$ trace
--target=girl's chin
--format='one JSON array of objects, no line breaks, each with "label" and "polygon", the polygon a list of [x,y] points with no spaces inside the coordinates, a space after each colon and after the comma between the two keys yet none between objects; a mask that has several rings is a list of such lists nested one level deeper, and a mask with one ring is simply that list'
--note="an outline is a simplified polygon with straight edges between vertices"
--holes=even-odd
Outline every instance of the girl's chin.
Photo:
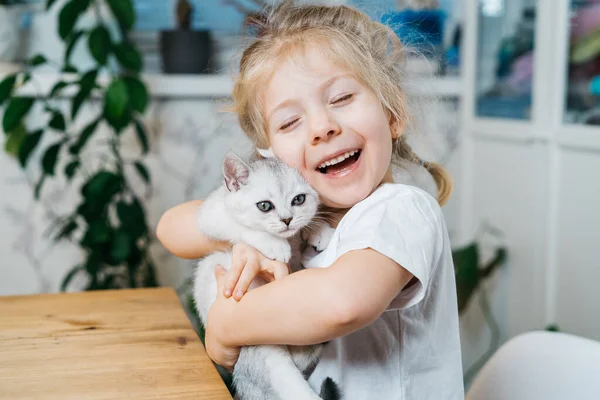
[{"label": "girl's chin", "polygon": [[335,193],[320,194],[321,198],[321,203],[328,207],[344,209],[350,208],[361,201],[365,199],[371,192],[365,190],[364,194],[357,191],[339,191]]}]

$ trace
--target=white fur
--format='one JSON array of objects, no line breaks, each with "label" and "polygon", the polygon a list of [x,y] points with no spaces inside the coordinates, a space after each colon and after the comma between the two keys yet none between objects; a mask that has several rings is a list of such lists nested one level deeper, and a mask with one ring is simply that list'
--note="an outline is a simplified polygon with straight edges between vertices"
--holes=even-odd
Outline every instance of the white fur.
[{"label": "white fur", "polygon": [[[198,222],[200,230],[209,237],[234,243],[244,242],[254,247],[267,257],[288,263],[294,252],[296,260],[292,260],[292,265],[299,266],[297,241],[292,241],[293,249],[287,239],[296,239],[295,234],[310,223],[317,212],[318,196],[297,171],[274,158],[256,161],[249,165],[233,155],[228,155],[223,163],[226,184],[214,191],[198,210]],[[316,363],[324,345],[309,346],[247,346],[242,348],[233,375],[234,384],[240,400],[302,400],[321,399],[312,390],[301,373]],[[194,279],[194,298],[201,320],[205,325],[208,312],[217,295],[217,286],[214,274],[215,266],[220,264],[229,271],[232,261],[231,252],[218,252],[198,261]],[[259,210],[256,204],[263,201],[272,201],[274,209],[266,213]],[[321,236],[313,235],[319,246],[326,246],[325,240],[332,235],[326,233]],[[303,193],[306,197],[302,205],[291,205],[294,197]],[[249,289],[266,283],[257,277]],[[281,220],[292,218],[289,227]]]},{"label": "white fur", "polygon": [[274,158],[275,156],[273,152],[271,147],[268,148],[270,149],[263,149],[257,148],[258,153],[263,157],[266,158]]}]

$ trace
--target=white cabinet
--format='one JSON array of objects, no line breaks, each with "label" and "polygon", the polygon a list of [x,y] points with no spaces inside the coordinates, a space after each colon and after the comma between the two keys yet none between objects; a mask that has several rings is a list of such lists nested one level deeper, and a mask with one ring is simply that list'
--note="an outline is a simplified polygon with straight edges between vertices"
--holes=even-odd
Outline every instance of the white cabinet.
[{"label": "white cabinet", "polygon": [[471,237],[483,221],[490,223],[505,233],[510,261],[489,286],[493,293],[494,308],[503,328],[503,340],[527,330],[544,328],[555,322],[561,330],[600,340],[600,291],[595,284],[600,277],[600,263],[597,252],[600,241],[600,126],[600,80],[600,2],[573,0],[466,0],[463,54],[466,90],[463,97],[461,187],[457,188],[462,199],[460,212],[464,237]]}]

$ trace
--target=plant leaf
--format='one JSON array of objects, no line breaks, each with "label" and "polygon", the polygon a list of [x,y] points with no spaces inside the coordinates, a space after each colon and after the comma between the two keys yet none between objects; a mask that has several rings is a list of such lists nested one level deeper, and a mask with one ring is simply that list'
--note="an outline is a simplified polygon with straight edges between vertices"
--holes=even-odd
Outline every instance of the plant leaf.
[{"label": "plant leaf", "polygon": [[132,243],[131,236],[126,231],[122,230],[118,230],[113,237],[110,253],[115,262],[119,263],[126,260],[129,256],[131,252],[131,247]]},{"label": "plant leaf", "polygon": [[132,76],[129,76],[124,78],[127,87],[132,108],[140,113],[144,113],[147,107],[148,103],[148,93],[145,85],[137,78]]},{"label": "plant leaf", "polygon": [[54,239],[55,241],[60,240],[66,238],[70,238],[70,237],[72,233],[78,226],[76,222],[72,219],[70,219],[69,222],[64,225]]},{"label": "plant leaf", "polygon": [[77,70],[74,66],[70,65],[70,59],[76,45],[78,41],[85,32],[81,30],[76,30],[78,31],[73,31],[71,35],[66,39],[66,48],[64,60],[65,65],[64,72],[77,72]]},{"label": "plant leaf", "polygon": [[62,81],[59,81],[53,86],[49,94],[49,97],[53,97],[58,94],[61,90],[68,86],[70,83]]},{"label": "plant leaf", "polygon": [[82,244],[85,244],[86,246],[98,244],[105,243],[109,241],[111,237],[112,230],[111,228],[104,219],[91,220],[88,229],[82,240]]},{"label": "plant leaf", "polygon": [[139,161],[136,161],[134,165],[137,171],[144,181],[148,184],[150,183],[150,175],[147,169],[143,163]]},{"label": "plant leaf", "polygon": [[53,116],[49,123],[49,126],[54,129],[61,131],[65,131],[66,127],[66,123],[65,119],[63,115],[60,111],[55,111],[53,112]]},{"label": "plant leaf", "polygon": [[71,117],[74,121],[83,103],[90,95],[96,83],[98,72],[97,68],[89,71],[84,74],[79,82],[80,88],[79,92],[76,95],[73,100],[71,112]]},{"label": "plant leaf", "polygon": [[12,92],[15,84],[16,82],[17,75],[15,73],[14,75],[10,75],[8,76],[0,82],[0,106],[8,99]]},{"label": "plant leaf", "polygon": [[75,0],[71,0],[63,6],[59,14],[58,21],[58,32],[60,37],[64,40],[73,32],[73,29],[76,24],[79,17],[83,11],[81,6],[80,1]]},{"label": "plant leaf", "polygon": [[76,212],[88,222],[97,218],[103,214],[106,203],[104,202],[101,203],[93,200],[88,201],[90,202],[86,201],[82,202],[77,208]]},{"label": "plant leaf", "polygon": [[110,85],[106,92],[104,106],[104,115],[110,125],[118,131],[118,132],[126,126],[128,121],[126,121],[128,104],[129,104],[129,97],[127,87],[123,80],[115,79]]},{"label": "plant leaf", "polygon": [[56,143],[49,147],[44,154],[42,161],[43,170],[45,174],[53,176],[55,172],[55,167],[58,159],[58,155],[62,144],[62,140],[61,142]]},{"label": "plant leaf", "polygon": [[[65,292],[69,284],[76,274],[79,272],[85,271],[84,267],[80,265],[73,267],[67,274],[63,280],[61,284],[60,289],[61,292]],[[49,0],[49,2],[51,1],[55,1],[53,0]]]},{"label": "plant leaf", "polygon": [[74,155],[79,154],[79,153],[89,140],[95,131],[100,121],[100,117],[85,127],[79,137],[76,143],[70,147],[69,152]]},{"label": "plant leaf", "polygon": [[135,11],[131,0],[106,0],[112,12],[120,25],[126,29],[131,29],[135,22]]},{"label": "plant leaf", "polygon": [[46,10],[50,9],[52,6],[56,1],[57,0],[47,0],[46,3]]},{"label": "plant leaf", "polygon": [[75,66],[68,64],[62,68],[62,72],[67,73],[77,73],[79,72],[77,68]]},{"label": "plant leaf", "polygon": [[47,61],[46,57],[40,54],[38,54],[28,60],[27,63],[28,65],[33,67],[41,65],[47,62]]},{"label": "plant leaf", "polygon": [[139,141],[142,148],[143,154],[147,154],[149,150],[149,145],[147,135],[144,128],[142,124],[139,120],[135,119],[134,120],[135,130]]},{"label": "plant leaf", "polygon": [[135,240],[136,239],[148,235],[148,229],[146,223],[144,210],[141,205],[137,200],[132,201],[134,202],[128,203],[121,201],[117,204],[117,215],[121,223],[121,227],[129,232]]},{"label": "plant leaf", "polygon": [[116,57],[122,67],[127,70],[131,70],[139,73],[141,71],[143,64],[143,60],[140,54],[136,48],[132,44],[128,42],[123,42],[114,46],[113,50]]},{"label": "plant leaf", "polygon": [[21,167],[25,168],[28,159],[30,155],[37,146],[43,134],[43,130],[39,130],[35,131],[30,134],[26,135],[19,149],[18,156],[20,163]]},{"label": "plant leaf", "polygon": [[95,276],[99,268],[100,264],[100,258],[97,254],[93,253],[88,255],[89,256],[86,262],[85,267],[86,271],[93,276],[94,280],[96,278]]},{"label": "plant leaf", "polygon": [[68,180],[70,181],[78,169],[80,165],[80,161],[78,160],[74,160],[69,163],[65,168],[65,174]]},{"label": "plant leaf", "polygon": [[24,140],[27,135],[27,132],[24,126],[21,123],[8,137],[5,143],[5,152],[13,156],[18,157],[19,150]]},{"label": "plant leaf", "polygon": [[43,184],[45,182],[46,176],[47,175],[43,174],[38,182],[35,187],[34,192],[34,198],[37,200],[39,200],[40,195]]},{"label": "plant leaf", "polygon": [[111,40],[109,31],[102,24],[93,29],[89,36],[88,41],[88,45],[90,52],[94,58],[99,64],[104,65],[106,64],[111,45]]},{"label": "plant leaf", "polygon": [[28,113],[32,106],[34,102],[34,98],[24,97],[14,97],[10,99],[5,111],[3,118],[3,129],[6,134],[10,133],[20,123],[24,116]]},{"label": "plant leaf", "polygon": [[87,199],[97,200],[104,199],[109,199],[121,190],[122,182],[122,178],[114,173],[106,171],[100,171],[91,178],[82,188],[82,195]]},{"label": "plant leaf", "polygon": [[29,73],[25,72],[23,75],[21,85],[24,85],[31,79],[31,75]]}]

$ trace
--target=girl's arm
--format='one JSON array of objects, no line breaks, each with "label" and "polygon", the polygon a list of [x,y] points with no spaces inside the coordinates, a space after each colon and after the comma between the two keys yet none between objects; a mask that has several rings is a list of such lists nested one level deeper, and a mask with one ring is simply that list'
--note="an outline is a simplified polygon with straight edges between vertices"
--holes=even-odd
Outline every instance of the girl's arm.
[{"label": "girl's arm", "polygon": [[[238,270],[239,274],[232,274],[231,281],[225,288],[224,294],[228,297],[234,294],[233,290],[238,278],[243,283],[248,281],[248,286],[255,276],[259,275],[267,281],[281,278],[289,273],[288,265],[280,262],[268,259],[257,250],[240,242],[233,247],[229,242],[213,240],[202,234],[197,225],[197,209],[204,201],[196,200],[173,207],[163,214],[158,224],[156,232],[158,239],[168,251],[181,258],[192,259],[202,258],[216,251],[226,251],[233,250],[233,270]],[[234,298],[238,299],[242,297],[244,293],[236,293]]]},{"label": "girl's arm", "polygon": [[157,237],[164,247],[173,254],[179,257],[187,259],[195,259],[204,257],[213,252],[229,250],[231,248],[231,244],[227,242],[213,240],[203,235],[199,230],[197,226],[197,209],[204,202],[201,200],[196,200],[181,204],[170,209],[165,212],[159,221],[156,231]]},{"label": "girl's arm", "polygon": [[381,315],[392,301],[411,279],[413,275],[389,258],[371,249],[351,251],[343,255],[329,268],[316,268],[303,270],[271,283],[249,291],[239,302],[224,297],[220,294],[210,310],[206,332],[225,347],[236,347],[245,345],[276,344],[306,345],[319,343],[348,334],[367,325]]}]

